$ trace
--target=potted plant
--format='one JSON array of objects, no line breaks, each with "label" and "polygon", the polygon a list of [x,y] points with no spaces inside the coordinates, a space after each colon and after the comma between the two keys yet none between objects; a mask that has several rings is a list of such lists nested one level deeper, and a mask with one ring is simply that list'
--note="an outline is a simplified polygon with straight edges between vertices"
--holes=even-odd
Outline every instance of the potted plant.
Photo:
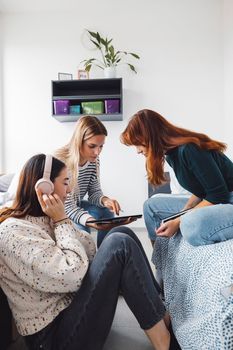
[{"label": "potted plant", "polygon": [[101,36],[98,32],[95,32],[87,30],[89,34],[89,39],[95,46],[99,51],[101,55],[101,59],[93,58],[87,59],[80,62],[83,64],[85,70],[88,72],[90,71],[93,65],[94,65],[105,71],[105,76],[109,78],[115,77],[115,73],[116,67],[120,64],[124,64],[128,65],[131,70],[135,73],[137,72],[134,66],[130,63],[125,61],[126,57],[130,56],[136,59],[140,59],[139,55],[135,53],[123,51],[116,50],[112,44],[112,39],[105,38]]}]

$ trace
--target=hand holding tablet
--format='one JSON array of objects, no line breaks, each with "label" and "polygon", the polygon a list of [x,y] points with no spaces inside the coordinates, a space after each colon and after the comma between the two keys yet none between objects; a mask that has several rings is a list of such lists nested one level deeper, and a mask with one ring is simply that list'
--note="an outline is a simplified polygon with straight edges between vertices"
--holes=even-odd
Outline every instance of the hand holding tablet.
[{"label": "hand holding tablet", "polygon": [[101,225],[110,224],[120,224],[124,223],[129,219],[133,219],[132,221],[138,220],[137,219],[142,217],[142,215],[141,214],[137,214],[135,215],[129,215],[116,217],[110,218],[105,218],[93,220],[88,220],[88,223],[103,224]]}]

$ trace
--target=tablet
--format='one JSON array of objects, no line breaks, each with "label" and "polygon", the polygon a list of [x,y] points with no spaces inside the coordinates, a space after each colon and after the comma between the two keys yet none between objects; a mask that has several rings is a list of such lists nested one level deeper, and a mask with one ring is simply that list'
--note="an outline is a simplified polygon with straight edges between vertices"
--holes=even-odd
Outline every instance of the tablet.
[{"label": "tablet", "polygon": [[133,218],[135,219],[142,218],[142,214],[138,214],[136,215],[132,215],[122,216],[110,218],[105,218],[93,220],[88,221],[87,223],[91,223],[104,224],[118,223],[122,223],[126,221],[129,218]]},{"label": "tablet", "polygon": [[181,216],[188,212],[192,209],[194,208],[190,208],[185,210],[184,210],[174,214],[167,217],[162,220],[162,223],[166,223],[166,222],[171,220],[176,219],[176,218]]}]

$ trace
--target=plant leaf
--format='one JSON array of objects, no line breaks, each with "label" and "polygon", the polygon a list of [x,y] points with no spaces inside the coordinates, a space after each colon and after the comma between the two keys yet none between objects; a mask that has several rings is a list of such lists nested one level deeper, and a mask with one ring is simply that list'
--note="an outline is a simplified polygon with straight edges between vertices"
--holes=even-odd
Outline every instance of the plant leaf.
[{"label": "plant leaf", "polygon": [[90,35],[94,38],[97,39],[97,33],[87,30]]},{"label": "plant leaf", "polygon": [[132,64],[127,63],[127,64],[134,73],[138,73],[137,72],[135,68]]},{"label": "plant leaf", "polygon": [[109,48],[109,49],[111,56],[114,56],[114,47],[111,45]]},{"label": "plant leaf", "polygon": [[97,40],[100,45],[101,39],[100,34],[98,32],[96,33],[97,35]]},{"label": "plant leaf", "polygon": [[99,49],[100,49],[100,44],[99,46],[98,42],[93,41],[95,40],[90,39],[91,42]]},{"label": "plant leaf", "polygon": [[90,72],[90,70],[92,66],[91,64],[89,65],[85,65],[85,70],[88,72]]},{"label": "plant leaf", "polygon": [[92,59],[87,59],[80,62],[81,63],[85,62],[85,64],[88,64],[93,62],[97,59],[94,58],[90,58]]},{"label": "plant leaf", "polygon": [[140,56],[134,53],[128,53],[131,55],[135,58],[138,59],[140,59]]}]

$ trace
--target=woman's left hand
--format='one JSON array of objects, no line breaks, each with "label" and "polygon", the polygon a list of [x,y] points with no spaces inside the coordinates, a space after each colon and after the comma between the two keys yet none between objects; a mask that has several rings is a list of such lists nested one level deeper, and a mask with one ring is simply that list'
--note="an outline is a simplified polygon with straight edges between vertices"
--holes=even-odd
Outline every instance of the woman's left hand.
[{"label": "woman's left hand", "polygon": [[117,215],[119,215],[119,213],[121,209],[120,205],[117,200],[108,198],[109,197],[103,197],[102,200],[102,204]]},{"label": "woman's left hand", "polygon": [[156,230],[155,231],[157,236],[161,237],[165,237],[169,238],[171,237],[178,231],[180,223],[180,219],[178,218],[173,220],[172,220],[165,222],[167,223],[162,223],[158,229]]}]

